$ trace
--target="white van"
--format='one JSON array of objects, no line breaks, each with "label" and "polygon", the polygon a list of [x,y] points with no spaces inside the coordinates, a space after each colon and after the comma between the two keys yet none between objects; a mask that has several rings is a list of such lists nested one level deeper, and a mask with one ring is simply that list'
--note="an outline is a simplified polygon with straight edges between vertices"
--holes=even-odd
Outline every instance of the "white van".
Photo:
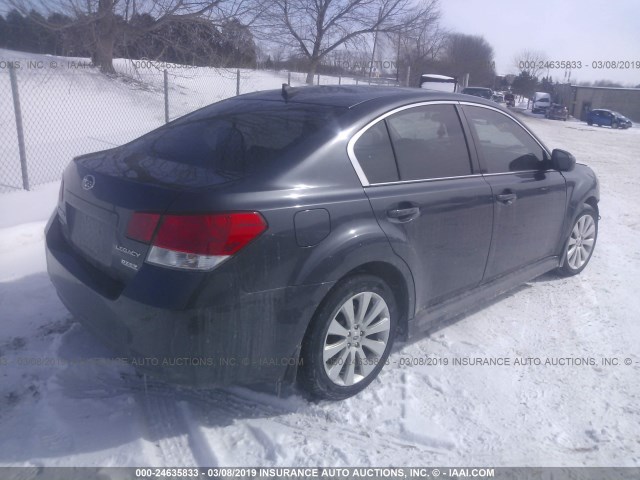
[{"label": "white van", "polygon": [[457,81],[454,77],[450,77],[442,75],[432,74],[422,74],[420,81],[420,87],[424,89],[434,90],[448,92],[455,92],[457,85]]},{"label": "white van", "polygon": [[535,92],[533,98],[532,109],[532,113],[545,113],[550,108],[551,104],[551,94],[544,92]]}]

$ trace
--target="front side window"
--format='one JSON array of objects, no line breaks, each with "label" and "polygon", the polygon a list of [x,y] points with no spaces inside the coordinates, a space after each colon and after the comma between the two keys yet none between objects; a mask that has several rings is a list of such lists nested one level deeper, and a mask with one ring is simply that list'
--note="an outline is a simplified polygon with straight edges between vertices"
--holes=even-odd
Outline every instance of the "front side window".
[{"label": "front side window", "polygon": [[543,149],[527,131],[506,115],[490,109],[478,107],[465,106],[464,110],[476,140],[476,145],[482,161],[484,173],[499,173],[519,171],[536,170],[544,168],[546,164],[546,155]]},{"label": "front side window", "polygon": [[404,110],[389,116],[386,120],[396,157],[401,180],[415,180],[451,177],[467,175],[471,173],[471,164],[464,135],[460,121],[453,105],[428,105]]}]

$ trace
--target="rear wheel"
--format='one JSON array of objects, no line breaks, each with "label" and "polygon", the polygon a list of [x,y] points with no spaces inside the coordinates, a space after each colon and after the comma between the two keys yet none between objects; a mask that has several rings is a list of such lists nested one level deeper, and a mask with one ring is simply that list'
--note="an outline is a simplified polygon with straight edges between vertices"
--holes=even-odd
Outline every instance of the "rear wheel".
[{"label": "rear wheel", "polygon": [[587,265],[593,253],[597,239],[598,229],[598,219],[595,210],[590,205],[584,205],[583,209],[577,218],[572,229],[564,254],[564,261],[562,266],[558,270],[560,274],[567,276],[575,275],[581,272]]},{"label": "rear wheel", "polygon": [[354,395],[365,389],[377,376],[387,359],[394,341],[397,324],[397,309],[394,297],[388,286],[378,277],[362,274],[350,277],[337,286],[325,299],[316,313],[303,342],[301,355],[302,361],[298,377],[299,384],[308,393],[316,398],[335,400],[340,400]]},{"label": "rear wheel", "polygon": [[594,125],[593,124],[593,122],[591,121],[587,121],[587,124],[590,126]]}]

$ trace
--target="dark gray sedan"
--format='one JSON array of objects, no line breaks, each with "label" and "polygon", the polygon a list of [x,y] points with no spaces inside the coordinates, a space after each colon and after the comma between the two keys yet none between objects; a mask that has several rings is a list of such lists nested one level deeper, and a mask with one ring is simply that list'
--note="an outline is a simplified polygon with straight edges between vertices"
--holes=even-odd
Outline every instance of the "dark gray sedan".
[{"label": "dark gray sedan", "polygon": [[296,382],[313,396],[338,400],[355,394],[371,383],[386,363],[394,340],[416,335],[551,269],[568,276],[582,272],[591,257],[597,240],[599,188],[595,173],[563,150],[549,150],[524,124],[493,102],[470,96],[413,89],[373,87],[284,87],[280,90],[245,95],[219,102],[174,121],[126,145],[74,159],[64,173],[59,199],[46,229],[48,272],[62,301],[80,322],[142,370],[177,382],[201,385],[242,384],[286,385]]}]

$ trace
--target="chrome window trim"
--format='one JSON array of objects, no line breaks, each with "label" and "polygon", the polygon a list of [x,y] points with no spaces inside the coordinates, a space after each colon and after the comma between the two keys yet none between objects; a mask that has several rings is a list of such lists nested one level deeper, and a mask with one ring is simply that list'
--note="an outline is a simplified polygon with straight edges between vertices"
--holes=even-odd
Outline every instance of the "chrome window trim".
[{"label": "chrome window trim", "polygon": [[[534,136],[530,130],[512,115],[497,108],[491,106],[465,101],[459,101],[447,100],[441,101],[435,100],[433,101],[424,101],[398,107],[377,117],[368,123],[352,136],[347,145],[347,153],[351,163],[363,187],[378,186],[386,186],[390,185],[423,182],[429,182],[441,180],[451,180],[451,179],[495,176],[524,173],[541,172],[538,170],[532,170],[508,172],[488,173],[482,174],[482,173],[450,177],[441,177],[422,179],[405,180],[405,181],[400,180],[392,182],[370,183],[355,154],[354,150],[354,146],[358,139],[371,127],[375,124],[393,114],[409,109],[423,106],[434,105],[467,105],[475,107],[485,108],[500,113],[514,121],[528,133],[531,137],[543,150],[550,158],[551,155],[547,148]],[[556,170],[548,169],[544,172],[551,172]]]},{"label": "chrome window trim", "polygon": [[401,181],[387,182],[375,183],[367,185],[368,187],[385,186],[400,184],[406,184],[428,182],[440,181],[458,179],[464,179],[468,178],[501,176],[506,175],[522,174],[545,173],[556,172],[552,169],[542,171],[540,170],[526,170],[485,174],[475,174],[447,177],[438,177],[426,179],[418,179]]},{"label": "chrome window trim", "polygon": [[553,169],[541,170],[537,170],[533,169],[535,170],[524,170],[504,172],[482,174],[483,177],[489,177],[507,175],[521,174],[534,173],[548,173],[555,172],[557,171]]},{"label": "chrome window trim", "polygon": [[438,177],[426,179],[417,179],[401,181],[389,182],[376,183],[368,185],[369,187],[384,186],[400,184],[420,183],[425,182],[443,181],[445,180],[460,179],[482,177],[482,174],[471,174],[467,175],[448,177]]}]

